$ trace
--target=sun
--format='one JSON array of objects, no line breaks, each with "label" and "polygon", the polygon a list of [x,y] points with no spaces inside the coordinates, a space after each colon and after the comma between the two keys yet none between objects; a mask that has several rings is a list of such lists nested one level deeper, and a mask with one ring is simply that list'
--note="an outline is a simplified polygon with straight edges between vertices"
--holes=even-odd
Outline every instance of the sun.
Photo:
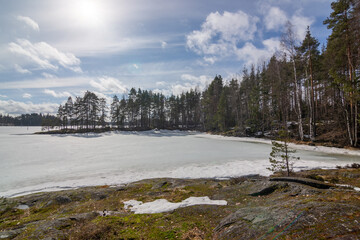
[{"label": "sun", "polygon": [[84,26],[91,27],[89,28],[95,27],[99,27],[104,21],[105,16],[102,1],[98,0],[74,0],[73,7],[73,13],[76,20],[77,24]]}]

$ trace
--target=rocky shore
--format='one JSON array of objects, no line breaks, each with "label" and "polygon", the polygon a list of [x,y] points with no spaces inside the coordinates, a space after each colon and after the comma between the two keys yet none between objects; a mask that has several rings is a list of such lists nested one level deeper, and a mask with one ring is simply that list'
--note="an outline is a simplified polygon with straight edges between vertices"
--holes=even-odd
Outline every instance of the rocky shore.
[{"label": "rocky shore", "polygon": [[[296,173],[290,178],[278,176],[264,177],[256,175],[223,180],[209,179],[156,179],[144,180],[122,186],[107,186],[89,187],[58,192],[38,193],[10,199],[0,198],[0,239],[196,239],[360,239],[360,169],[349,168],[330,170],[311,170]],[[145,203],[160,199],[175,203],[193,197],[206,197],[212,200],[225,200],[228,205],[197,205],[178,208],[169,212],[150,214],[135,214],[128,208],[124,208],[124,202],[131,200],[141,201]]]}]

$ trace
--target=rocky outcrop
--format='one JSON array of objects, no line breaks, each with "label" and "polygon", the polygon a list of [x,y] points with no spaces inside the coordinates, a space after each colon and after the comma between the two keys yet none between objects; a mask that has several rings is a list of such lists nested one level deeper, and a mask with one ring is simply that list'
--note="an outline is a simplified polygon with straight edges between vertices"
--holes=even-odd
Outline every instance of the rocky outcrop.
[{"label": "rocky outcrop", "polygon": [[[296,173],[297,177],[265,177],[254,175],[222,180],[212,179],[151,179],[120,186],[107,186],[89,187],[57,192],[40,193],[9,199],[0,198],[0,239],[277,239],[360,239],[360,192],[354,188],[344,187],[349,185],[359,187],[360,169],[337,169],[335,170],[315,170]],[[206,195],[212,200],[227,200],[227,206],[201,205],[190,206],[159,214],[135,214],[124,208],[124,202],[134,199],[138,201],[149,202],[160,199],[165,199],[170,202],[178,203],[190,197],[205,197]],[[325,182],[336,182],[336,186]],[[312,179],[324,179],[319,181]]]},{"label": "rocky outcrop", "polygon": [[[220,223],[214,230],[214,239],[273,239],[279,236],[287,236],[289,232],[296,233],[289,239],[321,239],[323,237],[329,239],[359,239],[360,227],[358,223],[359,219],[360,207],[358,206],[338,203],[330,203],[325,205],[317,203],[302,204],[287,206],[278,205],[265,207],[260,207],[242,208],[231,214],[220,222]],[[346,221],[349,216],[355,216],[358,220],[350,221]]]}]

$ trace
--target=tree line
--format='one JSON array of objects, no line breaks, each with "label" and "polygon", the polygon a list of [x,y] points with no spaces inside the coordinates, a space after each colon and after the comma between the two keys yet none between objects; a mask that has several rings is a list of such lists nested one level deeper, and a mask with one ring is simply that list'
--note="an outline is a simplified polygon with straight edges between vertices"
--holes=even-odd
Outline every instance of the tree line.
[{"label": "tree line", "polygon": [[76,97],[75,101],[72,100],[72,97],[69,97],[67,101],[64,105],[60,105],[58,109],[58,117],[60,121],[60,125],[65,129],[69,127],[79,129],[95,129],[99,125],[105,128],[106,124],[106,100],[103,98],[99,98],[96,94],[89,91],[86,91],[83,97]]},{"label": "tree line", "polygon": [[58,125],[58,120],[55,116],[47,114],[44,114],[32,113],[30,114],[23,114],[19,116],[13,116],[0,114],[0,126],[40,126],[44,123],[48,122],[49,123],[53,123],[54,125]]},{"label": "tree line", "polygon": [[259,66],[252,66],[248,69],[244,67],[242,80],[235,79],[225,82],[219,74],[202,92],[195,88],[176,96],[168,96],[150,91],[132,88],[129,93],[120,97],[115,95],[108,110],[104,100],[87,91],[83,98],[77,97],[73,103],[71,97],[64,106],[60,106],[58,115],[64,128],[71,126],[77,128],[92,128],[106,125],[107,114],[112,125],[120,129],[143,129],[156,128],[197,129],[205,131],[220,131],[240,135],[245,133],[261,135],[274,132],[284,128],[291,131],[292,137],[300,140],[321,141],[333,141],[342,145],[359,146],[359,114],[360,90],[359,81],[360,65],[360,2],[353,0],[338,0],[331,3],[332,13],[324,22],[332,31],[326,46],[321,46],[308,27],[305,38],[301,42],[297,41],[293,25],[289,21],[285,26],[285,30],[281,38],[281,49],[267,62]]},{"label": "tree line", "polygon": [[60,120],[60,124],[63,129],[71,128],[78,129],[94,129],[100,127],[106,127],[108,124],[107,117],[112,127],[120,129],[131,129],[142,130],[154,128],[189,129],[200,129],[200,115],[201,111],[200,109],[201,93],[196,90],[191,90],[178,96],[173,96],[167,97],[160,93],[154,93],[151,91],[132,88],[127,95],[124,95],[121,100],[115,94],[109,109],[104,98],[100,98],[94,93],[87,91],[83,97],[76,97],[75,102],[70,96],[64,105],[60,105],[58,111],[58,116]]}]

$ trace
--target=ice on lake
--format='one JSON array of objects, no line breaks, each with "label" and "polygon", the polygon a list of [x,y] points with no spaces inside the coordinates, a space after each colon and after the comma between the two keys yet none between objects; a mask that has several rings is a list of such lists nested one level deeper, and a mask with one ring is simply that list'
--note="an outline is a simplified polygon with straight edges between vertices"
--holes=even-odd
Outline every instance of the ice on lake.
[{"label": "ice on lake", "polygon": [[[234,138],[227,138],[209,135],[204,133],[175,131],[119,132],[113,132],[98,134],[46,135],[32,135],[36,131],[40,131],[40,128],[28,127],[0,127],[0,196],[9,197],[39,191],[48,191],[94,185],[116,185],[149,178],[169,177],[174,178],[222,178],[253,174],[269,175],[271,173],[266,169],[269,165],[268,157],[272,146],[265,141]],[[359,155],[339,154],[312,151],[298,150],[297,155],[302,159],[294,165],[297,170],[319,167],[324,168],[333,168],[337,165],[343,165],[355,162],[360,163],[360,152],[352,152]]]}]

